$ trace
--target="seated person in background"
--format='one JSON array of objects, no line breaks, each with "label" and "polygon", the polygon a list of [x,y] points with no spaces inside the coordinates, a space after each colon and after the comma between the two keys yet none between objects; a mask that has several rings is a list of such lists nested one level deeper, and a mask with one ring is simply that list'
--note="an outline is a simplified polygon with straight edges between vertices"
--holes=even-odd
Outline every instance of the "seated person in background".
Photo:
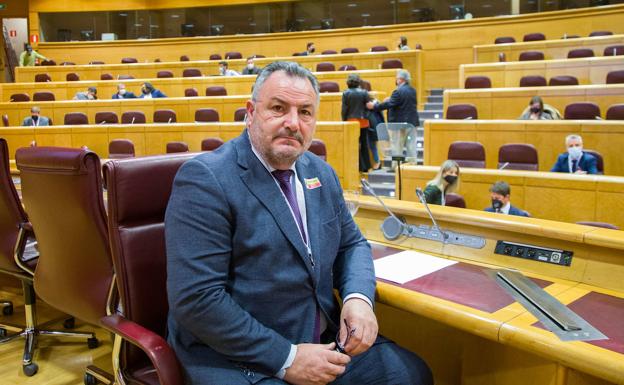
[{"label": "seated person in background", "polygon": [[40,107],[34,105],[31,109],[31,116],[25,118],[22,123],[22,126],[50,126],[49,118],[44,116],[40,116]]},{"label": "seated person in background", "polygon": [[524,211],[515,207],[510,204],[510,188],[509,184],[503,181],[498,181],[492,185],[489,190],[491,194],[492,206],[485,208],[485,211],[490,212],[501,213],[511,215],[528,217],[529,215]]},{"label": "seated person in background", "polygon": [[567,152],[559,155],[559,156],[555,164],[550,171],[553,172],[557,172],[581,174],[597,174],[597,159],[591,154],[583,152],[583,144],[581,136],[573,134],[566,136],[565,141]]},{"label": "seated person in background", "polygon": [[117,91],[116,93],[112,95],[112,99],[116,99],[137,98],[137,96],[132,92],[126,90],[125,84],[121,83],[117,85]]},{"label": "seated person in background", "polygon": [[562,119],[561,115],[558,110],[548,104],[544,104],[540,96],[535,96],[531,98],[531,99],[528,107],[524,110],[522,114],[518,119],[523,120],[549,120]]},{"label": "seated person in background", "polygon": [[410,49],[407,43],[407,39],[405,36],[401,36],[399,42],[397,49],[400,50],[408,50]]},{"label": "seated person in background", "polygon": [[141,90],[142,94],[138,97],[143,98],[162,98],[167,97],[166,95],[159,90],[154,88],[154,86],[149,82],[144,82],[141,88]]},{"label": "seated person in background", "polygon": [[29,66],[35,66],[36,59],[48,60],[46,57],[40,54],[33,50],[32,46],[29,44],[25,44],[25,51],[21,53],[18,64],[20,67]]},{"label": "seated person in background", "polygon": [[459,178],[460,170],[458,164],[452,160],[447,160],[441,165],[440,169],[434,178],[428,182],[424,190],[425,199],[428,204],[445,205],[445,195],[448,193],[452,193],[457,191],[459,186]]},{"label": "seated person in background", "polygon": [[241,76],[239,75],[241,74],[234,70],[228,69],[228,63],[225,61],[220,61],[219,64],[219,74],[222,76]]},{"label": "seated person in background", "polygon": [[252,56],[247,58],[247,62],[246,66],[242,71],[242,75],[252,75],[257,74],[260,72],[261,68],[257,67],[255,64],[254,59],[256,59]]},{"label": "seated person in background", "polygon": [[303,52],[299,55],[302,56],[308,56],[312,55],[315,51],[315,47],[313,42],[308,42],[306,46],[306,51]]},{"label": "seated person in background", "polygon": [[88,87],[87,91],[77,92],[73,99],[76,100],[97,100],[97,91],[96,87]]}]

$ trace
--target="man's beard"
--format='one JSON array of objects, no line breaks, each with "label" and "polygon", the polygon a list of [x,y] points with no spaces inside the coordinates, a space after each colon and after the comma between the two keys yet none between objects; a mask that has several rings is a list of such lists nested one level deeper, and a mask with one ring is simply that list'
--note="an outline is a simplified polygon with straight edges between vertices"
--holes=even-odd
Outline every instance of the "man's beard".
[{"label": "man's beard", "polygon": [[[263,141],[259,140],[260,143],[254,143],[254,145],[270,164],[274,165],[293,164],[297,159],[300,156],[306,151],[310,144],[305,142],[303,135],[298,131],[294,132],[286,128],[281,130],[271,138],[271,142],[265,147]],[[289,138],[295,140],[301,144],[301,148],[297,149],[293,147],[291,149],[287,149],[283,151],[276,151],[271,145],[273,141],[278,138]],[[255,135],[251,134],[252,138]]]}]

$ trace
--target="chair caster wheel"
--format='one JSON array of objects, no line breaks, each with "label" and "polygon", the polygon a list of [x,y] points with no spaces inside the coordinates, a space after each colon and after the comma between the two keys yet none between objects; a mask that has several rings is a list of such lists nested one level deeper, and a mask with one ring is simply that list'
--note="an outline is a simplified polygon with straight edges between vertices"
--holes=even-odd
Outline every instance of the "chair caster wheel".
[{"label": "chair caster wheel", "polygon": [[6,337],[7,335],[7,330],[3,328],[0,328],[0,338]]},{"label": "chair caster wheel", "polygon": [[90,338],[87,340],[88,348],[91,349],[97,348],[99,346],[99,342],[97,338],[93,337],[94,338]]},{"label": "chair caster wheel", "polygon": [[36,374],[38,370],[38,365],[35,363],[29,363],[31,364],[23,365],[23,372],[26,376],[30,377]]},{"label": "chair caster wheel", "polygon": [[75,328],[75,318],[71,317],[63,321],[63,327],[67,329],[71,329]]},{"label": "chair caster wheel", "polygon": [[84,385],[96,385],[98,384],[98,380],[92,375],[88,373],[85,373],[84,378]]},{"label": "chair caster wheel", "polygon": [[11,304],[6,306],[5,306],[2,311],[3,315],[8,316],[13,314],[13,305]]}]

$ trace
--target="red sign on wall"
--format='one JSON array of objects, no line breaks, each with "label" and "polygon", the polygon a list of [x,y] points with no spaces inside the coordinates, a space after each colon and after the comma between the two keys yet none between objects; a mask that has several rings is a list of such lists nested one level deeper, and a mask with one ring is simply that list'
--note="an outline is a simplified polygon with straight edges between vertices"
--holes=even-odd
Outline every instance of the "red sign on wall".
[{"label": "red sign on wall", "polygon": [[9,37],[17,37],[17,31],[15,30],[9,30]]},{"label": "red sign on wall", "polygon": [[31,43],[35,43],[39,42],[39,35],[37,34],[34,34],[30,35],[30,41]]}]

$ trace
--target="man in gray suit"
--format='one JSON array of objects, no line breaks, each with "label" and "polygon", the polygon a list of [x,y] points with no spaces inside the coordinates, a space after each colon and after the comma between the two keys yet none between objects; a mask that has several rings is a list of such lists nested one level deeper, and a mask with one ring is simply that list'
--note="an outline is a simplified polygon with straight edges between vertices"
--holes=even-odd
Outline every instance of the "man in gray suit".
[{"label": "man in gray suit", "polygon": [[25,118],[22,123],[22,126],[50,126],[49,118],[40,115],[40,107],[34,105],[31,109],[31,116]]},{"label": "man in gray suit", "polygon": [[[169,330],[168,339],[183,365],[189,384],[328,384],[432,384],[431,374],[425,363],[414,354],[377,335],[377,322],[373,311],[375,279],[370,247],[358,229],[346,208],[337,176],[331,167],[307,150],[314,135],[319,99],[318,82],[310,72],[296,63],[276,62],[266,67],[257,78],[251,100],[247,102],[247,130],[213,152],[202,154],[184,164],[176,176],[165,220],[166,241],[168,260]],[[333,293],[335,287],[344,301],[341,309]]]}]

